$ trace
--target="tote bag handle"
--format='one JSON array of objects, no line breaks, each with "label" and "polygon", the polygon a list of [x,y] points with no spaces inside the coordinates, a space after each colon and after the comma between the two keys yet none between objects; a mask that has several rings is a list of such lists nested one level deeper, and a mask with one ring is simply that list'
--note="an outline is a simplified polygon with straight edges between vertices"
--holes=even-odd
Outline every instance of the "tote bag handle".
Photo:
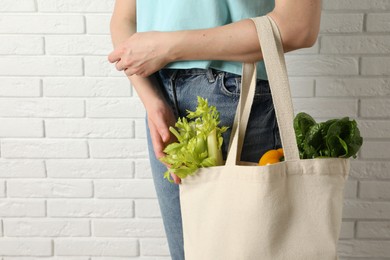
[{"label": "tote bag handle", "polygon": [[[299,153],[293,125],[294,113],[287,73],[280,33],[276,24],[271,17],[267,16],[252,18],[255,24],[261,47],[273,101],[282,144],[286,161],[299,160]],[[246,130],[248,123],[250,113],[254,98],[256,85],[256,64],[244,63],[242,71],[241,92],[231,133],[226,163],[226,165],[236,165],[240,158]]]}]

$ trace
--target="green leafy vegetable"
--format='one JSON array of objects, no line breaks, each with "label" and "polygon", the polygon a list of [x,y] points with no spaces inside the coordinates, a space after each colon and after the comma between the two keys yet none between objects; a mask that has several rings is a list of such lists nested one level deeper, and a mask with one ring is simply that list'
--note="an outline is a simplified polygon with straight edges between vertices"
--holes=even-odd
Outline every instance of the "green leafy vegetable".
[{"label": "green leafy vegetable", "polygon": [[307,132],[309,131],[310,127],[316,124],[315,120],[309,115],[304,113],[300,113],[294,120],[294,126],[298,147],[301,154],[300,155],[302,158],[304,155],[303,142],[305,138]]},{"label": "green leafy vegetable", "polygon": [[330,150],[330,156],[334,157],[338,156],[339,157],[347,158],[352,156],[356,159],[356,154],[362,145],[363,141],[362,137],[360,136],[360,132],[357,126],[356,121],[349,121],[348,117],[341,119],[331,125],[328,130],[326,137],[326,141],[328,146]]},{"label": "green leafy vegetable", "polygon": [[319,157],[334,157],[347,158],[351,157],[356,158],[356,155],[363,143],[363,139],[361,136],[355,120],[351,120],[347,117],[340,119],[332,119],[325,122],[316,123],[314,119],[309,114],[303,113],[298,113],[294,119],[294,127],[301,159],[307,159]]},{"label": "green leafy vegetable", "polygon": [[220,127],[219,113],[215,106],[209,106],[207,99],[198,96],[198,105],[195,111],[191,111],[187,110],[187,117],[179,118],[174,127],[168,128],[176,137],[178,141],[170,144],[163,150],[167,154],[159,160],[171,165],[170,169],[164,173],[164,177],[171,182],[174,182],[170,177],[170,172],[174,173],[180,178],[184,178],[194,173],[198,168],[222,165],[223,163],[221,147],[223,142],[222,133],[229,129],[226,126]]}]

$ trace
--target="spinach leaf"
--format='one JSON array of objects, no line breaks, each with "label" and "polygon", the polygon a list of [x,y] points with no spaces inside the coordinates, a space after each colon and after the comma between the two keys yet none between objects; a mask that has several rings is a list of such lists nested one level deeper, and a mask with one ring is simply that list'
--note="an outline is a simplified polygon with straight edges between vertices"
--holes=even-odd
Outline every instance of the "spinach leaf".
[{"label": "spinach leaf", "polygon": [[356,154],[362,145],[363,139],[361,136],[355,120],[351,120],[347,117],[340,119],[331,119],[325,122],[316,123],[314,119],[309,115],[303,112],[297,114],[294,120],[294,128],[296,135],[297,143],[301,159],[308,159],[320,157],[336,157],[347,158],[352,156],[356,159]]},{"label": "spinach leaf", "polygon": [[329,128],[326,137],[326,143],[329,148],[331,157],[338,157],[347,158],[353,156],[353,158],[356,158],[356,154],[362,145],[363,143],[363,139],[360,135],[360,132],[358,128],[355,119],[350,121],[348,117],[345,117],[332,124]]},{"label": "spinach leaf", "polygon": [[304,152],[304,143],[305,137],[310,128],[316,124],[315,120],[309,115],[303,112],[297,114],[295,118],[293,123],[297,141],[298,146],[300,153],[300,157],[302,158],[306,158],[306,154]]}]

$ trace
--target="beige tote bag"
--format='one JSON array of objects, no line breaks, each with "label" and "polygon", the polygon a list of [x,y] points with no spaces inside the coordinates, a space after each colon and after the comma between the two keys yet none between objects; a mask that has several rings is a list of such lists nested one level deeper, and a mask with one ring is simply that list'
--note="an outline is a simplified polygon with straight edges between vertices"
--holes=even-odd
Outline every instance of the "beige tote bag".
[{"label": "beige tote bag", "polygon": [[184,236],[185,260],[324,260],[337,259],[337,248],[342,216],[343,189],[349,170],[349,159],[333,158],[300,160],[293,125],[293,108],[279,31],[273,20],[267,16],[253,18],[258,32],[270,85],[286,161],[265,166],[259,166],[255,163],[239,161],[246,128],[255,91],[256,73],[255,64],[244,64],[240,99],[232,131],[226,165],[199,169],[194,175],[186,177],[179,186]]}]

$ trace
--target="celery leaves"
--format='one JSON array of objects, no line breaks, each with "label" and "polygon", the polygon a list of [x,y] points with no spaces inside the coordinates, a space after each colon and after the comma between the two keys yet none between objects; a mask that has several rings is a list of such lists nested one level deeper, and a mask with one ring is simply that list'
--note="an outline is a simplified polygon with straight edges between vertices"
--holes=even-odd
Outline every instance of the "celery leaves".
[{"label": "celery leaves", "polygon": [[174,127],[168,128],[176,137],[178,141],[170,144],[163,150],[167,154],[159,160],[172,166],[164,173],[164,177],[171,182],[174,182],[170,177],[170,172],[175,173],[179,178],[183,178],[193,174],[198,168],[223,165],[222,153],[221,148],[223,141],[222,134],[229,128],[225,126],[219,127],[220,122],[219,113],[215,106],[209,106],[207,99],[198,96],[198,105],[195,111],[191,111],[187,110],[187,117],[179,118]]}]

